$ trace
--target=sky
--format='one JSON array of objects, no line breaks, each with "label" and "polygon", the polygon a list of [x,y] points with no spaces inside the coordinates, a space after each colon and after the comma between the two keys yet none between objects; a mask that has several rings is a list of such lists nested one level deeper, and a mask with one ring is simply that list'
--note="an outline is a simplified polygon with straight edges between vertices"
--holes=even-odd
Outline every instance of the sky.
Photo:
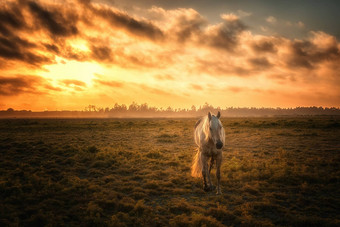
[{"label": "sky", "polygon": [[285,1],[199,0],[113,0],[56,0],[24,1],[0,0],[0,109],[23,109],[35,111],[50,110],[82,110],[89,105],[100,107],[113,107],[115,103],[128,105],[134,102],[160,108],[189,108],[193,105],[199,106],[207,102],[215,107],[280,107],[285,108],[306,106],[340,107],[340,26],[339,1],[317,1],[313,0]]}]

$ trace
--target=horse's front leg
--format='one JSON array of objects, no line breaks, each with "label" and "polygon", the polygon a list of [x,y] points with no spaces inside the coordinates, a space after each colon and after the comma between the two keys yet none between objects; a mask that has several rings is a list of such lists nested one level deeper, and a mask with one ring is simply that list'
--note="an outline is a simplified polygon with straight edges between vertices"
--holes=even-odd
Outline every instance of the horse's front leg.
[{"label": "horse's front leg", "polygon": [[211,188],[207,185],[208,171],[208,159],[203,153],[202,155],[202,169],[203,183],[203,187],[204,191],[209,191],[210,189]]},{"label": "horse's front leg", "polygon": [[214,163],[215,160],[213,156],[211,158],[209,169],[209,175],[213,167]]},{"label": "horse's front leg", "polygon": [[209,171],[208,175],[209,173],[208,177],[209,181],[209,186],[211,191],[213,191],[215,188],[216,187],[212,184],[211,179],[211,175],[210,175],[212,167],[213,167],[215,159],[214,156],[212,156],[210,162]]},{"label": "horse's front leg", "polygon": [[221,153],[217,156],[216,163],[217,169],[216,169],[217,185],[217,193],[215,194],[219,194],[217,195],[221,194],[220,183],[220,171],[222,160],[222,153]]}]

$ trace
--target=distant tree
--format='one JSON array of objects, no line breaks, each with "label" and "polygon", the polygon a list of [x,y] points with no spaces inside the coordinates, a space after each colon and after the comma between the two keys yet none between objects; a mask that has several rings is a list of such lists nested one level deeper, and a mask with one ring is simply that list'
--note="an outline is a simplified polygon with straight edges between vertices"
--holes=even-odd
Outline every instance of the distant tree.
[{"label": "distant tree", "polygon": [[196,112],[196,106],[194,105],[191,106],[191,111],[194,112]]},{"label": "distant tree", "polygon": [[201,111],[203,111],[205,113],[211,111],[215,110],[214,109],[214,107],[206,102],[205,103],[203,106]]},{"label": "distant tree", "polygon": [[89,107],[85,107],[85,111],[89,111],[90,112],[94,111],[95,113],[96,109],[96,106],[92,105],[87,106]]},{"label": "distant tree", "polygon": [[148,104],[146,103],[142,104],[140,106],[140,111],[145,112],[147,112],[149,109]]},{"label": "distant tree", "polygon": [[128,110],[133,112],[138,110],[139,108],[137,103],[133,102],[134,103],[130,104]]},{"label": "distant tree", "polygon": [[[128,107],[124,104],[119,105],[118,103],[115,103],[113,108],[105,107],[107,108],[97,108],[96,106],[92,105],[85,107],[85,111],[101,113],[110,113],[111,116],[123,116],[125,113],[129,116],[172,116],[176,117],[190,116],[192,117],[201,115],[202,116],[206,114],[210,111],[214,113],[221,111],[222,116],[264,116],[287,115],[340,115],[340,108],[332,107],[318,107],[314,106],[308,107],[282,108],[278,107],[274,108],[268,108],[260,107],[262,108],[252,107],[224,107],[226,108],[216,107],[216,108],[206,102],[203,106],[196,107],[195,105],[192,105],[190,109],[174,108],[170,106],[166,108],[160,108],[149,106],[146,102],[140,105],[133,101]],[[7,112],[11,112],[16,111],[12,108],[8,108]],[[4,112],[7,110],[2,110]]]},{"label": "distant tree", "polygon": [[13,108],[9,108],[8,107],[7,112],[14,112],[14,109]]},{"label": "distant tree", "polygon": [[121,110],[125,112],[126,110],[127,112],[127,106],[124,104],[121,105]]},{"label": "distant tree", "polygon": [[114,110],[119,111],[120,109],[120,105],[117,103],[115,103],[114,108]]}]

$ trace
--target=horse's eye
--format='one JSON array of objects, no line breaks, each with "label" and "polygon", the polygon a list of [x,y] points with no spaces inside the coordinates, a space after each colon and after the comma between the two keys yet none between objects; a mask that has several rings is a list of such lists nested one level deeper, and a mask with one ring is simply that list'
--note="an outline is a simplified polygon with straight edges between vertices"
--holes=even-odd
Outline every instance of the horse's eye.
[{"label": "horse's eye", "polygon": [[209,127],[210,131],[212,130],[211,126],[210,129]]}]

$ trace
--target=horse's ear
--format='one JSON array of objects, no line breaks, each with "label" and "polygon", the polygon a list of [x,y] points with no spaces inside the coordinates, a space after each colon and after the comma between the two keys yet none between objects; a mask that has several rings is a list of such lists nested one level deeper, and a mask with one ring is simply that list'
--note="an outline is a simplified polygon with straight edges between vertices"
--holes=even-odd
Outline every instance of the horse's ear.
[{"label": "horse's ear", "polygon": [[220,118],[221,114],[220,115],[220,111],[218,111],[217,116],[217,118]]},{"label": "horse's ear", "polygon": [[210,121],[212,116],[210,112],[208,114],[209,121]]}]

